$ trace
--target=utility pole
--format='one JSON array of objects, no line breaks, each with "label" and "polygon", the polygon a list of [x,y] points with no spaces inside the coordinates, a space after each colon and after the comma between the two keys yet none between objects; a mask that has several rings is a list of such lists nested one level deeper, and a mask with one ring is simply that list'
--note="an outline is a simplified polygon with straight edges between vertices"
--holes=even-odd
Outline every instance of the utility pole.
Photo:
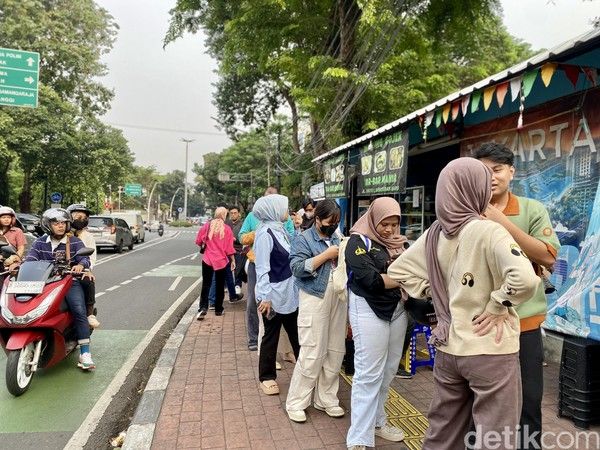
[{"label": "utility pole", "polygon": [[121,211],[121,195],[123,191],[123,186],[118,186],[118,210]]},{"label": "utility pole", "polygon": [[281,128],[278,127],[277,142],[276,168],[277,181],[276,186],[279,193],[280,193],[281,189],[281,169],[280,165],[281,141]]},{"label": "utility pole", "polygon": [[187,210],[188,188],[188,152],[189,144],[195,141],[192,139],[181,138],[180,140],[186,144],[185,157],[185,167],[184,190],[184,196],[183,215],[184,219],[182,220],[187,220]]},{"label": "utility pole", "polygon": [[178,187],[173,195],[170,203],[169,212],[169,218],[172,218],[173,204],[175,197],[177,193],[181,188],[182,187]]}]

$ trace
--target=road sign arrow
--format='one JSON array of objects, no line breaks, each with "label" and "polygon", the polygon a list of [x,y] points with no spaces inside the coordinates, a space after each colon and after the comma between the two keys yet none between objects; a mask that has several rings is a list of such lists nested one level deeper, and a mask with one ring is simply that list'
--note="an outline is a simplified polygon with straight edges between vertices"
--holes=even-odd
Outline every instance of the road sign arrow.
[{"label": "road sign arrow", "polygon": [[26,78],[24,78],[24,81],[29,82],[27,83],[32,84],[34,81],[34,79],[30,76]]},{"label": "road sign arrow", "polygon": [[26,60],[29,67],[33,66],[33,65],[35,61],[33,58],[30,57]]}]

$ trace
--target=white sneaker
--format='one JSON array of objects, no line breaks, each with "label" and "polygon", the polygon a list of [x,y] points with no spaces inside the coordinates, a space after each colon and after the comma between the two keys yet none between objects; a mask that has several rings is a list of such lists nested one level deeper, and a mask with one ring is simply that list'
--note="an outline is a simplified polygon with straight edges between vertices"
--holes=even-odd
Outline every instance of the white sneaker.
[{"label": "white sneaker", "polygon": [[355,445],[347,448],[349,449],[347,450],[366,450],[366,446],[362,445]]},{"label": "white sneaker", "polygon": [[402,430],[396,427],[389,424],[385,424],[384,426],[375,428],[375,435],[389,441],[394,442],[401,442],[404,438],[404,434]]},{"label": "white sneaker", "polygon": [[306,422],[307,418],[305,412],[302,410],[287,410],[287,412],[289,419],[295,422],[300,423]]},{"label": "white sneaker", "polygon": [[84,352],[86,353],[81,354],[79,358],[78,367],[84,370],[88,370],[95,369],[95,365],[93,361],[89,352]]},{"label": "white sneaker", "polygon": [[100,322],[97,320],[96,316],[92,314],[87,317],[88,318],[88,322],[91,328],[95,329],[99,327],[100,326]]},{"label": "white sneaker", "polygon": [[237,295],[241,294],[241,287],[236,285],[235,288],[235,292]]},{"label": "white sneaker", "polygon": [[343,417],[345,415],[345,411],[342,407],[338,406],[326,407],[322,407],[318,405],[314,404],[314,408],[320,411],[324,412],[329,416],[333,418]]}]

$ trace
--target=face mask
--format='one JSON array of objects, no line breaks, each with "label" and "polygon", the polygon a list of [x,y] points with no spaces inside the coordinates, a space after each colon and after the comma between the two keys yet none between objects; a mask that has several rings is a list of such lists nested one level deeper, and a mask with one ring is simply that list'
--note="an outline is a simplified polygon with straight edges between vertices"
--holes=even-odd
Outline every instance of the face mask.
[{"label": "face mask", "polygon": [[77,220],[73,220],[72,223],[72,227],[76,230],[81,230],[88,226],[89,220],[87,219],[79,219]]},{"label": "face mask", "polygon": [[331,237],[335,232],[338,226],[338,224],[332,224],[330,225],[326,225],[328,226],[321,225],[320,229],[321,233],[329,237]]},{"label": "face mask", "polygon": [[314,214],[314,212],[312,211],[309,211],[305,212],[305,214],[306,218],[311,219],[313,218]]}]

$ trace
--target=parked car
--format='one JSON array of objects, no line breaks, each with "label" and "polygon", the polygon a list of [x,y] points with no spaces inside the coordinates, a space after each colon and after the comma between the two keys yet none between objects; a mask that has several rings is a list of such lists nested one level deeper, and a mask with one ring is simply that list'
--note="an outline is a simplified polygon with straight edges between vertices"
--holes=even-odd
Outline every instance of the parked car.
[{"label": "parked car", "polygon": [[134,246],[134,239],[132,231],[126,221],[120,218],[109,215],[103,216],[91,216],[89,219],[88,230],[94,237],[97,248],[105,248],[109,247],[114,249],[117,253],[121,253],[125,246],[131,251]]},{"label": "parked car", "polygon": [[17,218],[21,223],[26,231],[30,232],[38,237],[44,234],[44,232],[41,227],[41,219],[37,216],[32,214],[22,213],[16,213]]},{"label": "parked car", "polygon": [[145,240],[145,231],[144,222],[142,217],[140,213],[134,212],[113,212],[111,216],[117,217],[126,221],[129,225],[133,235],[135,243],[144,242]]}]

